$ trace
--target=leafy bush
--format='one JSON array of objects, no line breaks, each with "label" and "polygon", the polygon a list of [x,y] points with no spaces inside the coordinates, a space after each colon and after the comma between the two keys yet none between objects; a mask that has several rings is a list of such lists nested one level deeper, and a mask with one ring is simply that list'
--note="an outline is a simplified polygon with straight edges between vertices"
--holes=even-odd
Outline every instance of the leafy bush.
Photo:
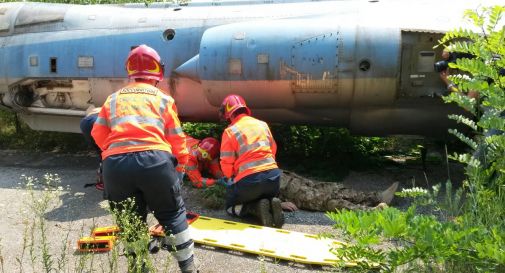
[{"label": "leafy bush", "polygon": [[220,123],[219,124],[213,123],[204,123],[184,122],[183,125],[183,131],[187,134],[193,137],[198,139],[202,139],[208,137],[213,137],[219,140],[221,139],[221,135],[227,125]]},{"label": "leafy bush", "polygon": [[[346,234],[355,240],[355,244],[336,251],[345,257],[361,260],[355,271],[377,270],[390,272],[400,268],[408,272],[505,272],[505,205],[505,134],[505,72],[505,29],[501,21],[505,10],[505,6],[496,6],[475,11],[468,11],[464,14],[484,33],[479,34],[468,30],[461,29],[448,32],[439,43],[450,44],[451,51],[469,53],[476,57],[469,59],[460,59],[449,65],[465,74],[453,75],[449,78],[458,85],[460,92],[453,93],[443,99],[449,103],[456,103],[472,114],[474,118],[456,115],[449,116],[473,130],[471,138],[455,129],[450,131],[470,148],[468,153],[454,153],[451,158],[465,164],[466,179],[462,188],[453,194],[450,181],[446,184],[446,196],[443,202],[437,201],[440,193],[439,186],[429,191],[422,189],[413,189],[402,192],[400,196],[413,198],[416,202],[405,212],[390,208],[380,211],[361,212],[347,211],[328,213],[329,217],[335,221],[335,227],[343,229]],[[437,214],[418,214],[424,206],[430,206]],[[469,91],[479,92],[479,99],[470,98],[464,94]],[[390,242],[393,246],[384,246],[380,242],[384,239]]]},{"label": "leafy bush", "polygon": [[31,129],[23,122],[18,120],[14,113],[0,110],[0,149],[24,149],[40,151],[62,151],[69,152],[84,151],[89,148],[82,135],[74,133],[51,132],[35,131]]},{"label": "leafy bush", "polygon": [[343,128],[311,126],[272,126],[271,130],[278,145],[278,151],[277,156],[282,168],[288,169],[311,176],[315,177],[321,180],[333,181],[338,180],[344,177],[350,169],[354,169],[369,168],[378,165],[379,161],[376,157],[385,151],[391,140],[390,138],[370,137],[359,137],[351,136],[348,130]]},{"label": "leafy bush", "polygon": [[[272,126],[271,130],[279,147],[277,155],[281,167],[322,179],[331,180],[339,180],[351,169],[369,168],[378,165],[381,161],[377,160],[377,156],[381,155],[387,150],[397,150],[400,146],[405,148],[407,153],[416,144],[412,143],[405,145],[406,141],[393,138],[365,137],[359,137],[351,136],[348,130],[342,128],[310,126]],[[24,149],[40,151],[61,151],[68,152],[85,151],[90,148],[80,134],[55,132],[34,131],[21,121],[18,121],[14,113],[0,110],[0,149]],[[211,136],[220,139],[223,131],[227,125],[222,123],[203,123],[183,122],[183,129],[188,135],[200,139]],[[303,161],[297,160],[304,157]]]}]

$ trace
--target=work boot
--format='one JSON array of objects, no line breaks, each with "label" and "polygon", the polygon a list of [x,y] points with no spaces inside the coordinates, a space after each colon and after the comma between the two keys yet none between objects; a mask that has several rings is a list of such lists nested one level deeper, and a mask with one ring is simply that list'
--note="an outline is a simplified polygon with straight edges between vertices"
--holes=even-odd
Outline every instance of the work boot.
[{"label": "work boot", "polygon": [[267,199],[262,199],[254,203],[248,204],[247,208],[247,212],[257,218],[262,226],[272,227],[273,225],[273,217],[270,211],[270,201]]},{"label": "work boot", "polygon": [[380,203],[376,206],[371,209],[373,210],[381,210],[385,209],[389,207],[386,203],[380,202],[382,203]]},{"label": "work boot", "polygon": [[199,272],[196,268],[194,260],[191,261],[191,262],[184,266],[185,267],[180,268],[182,273],[197,273]]},{"label": "work boot", "polygon": [[284,223],[284,216],[283,211],[281,205],[281,200],[278,198],[273,198],[271,201],[271,207],[273,219],[273,226],[277,228],[282,228],[282,227]]},{"label": "work boot", "polygon": [[379,194],[380,201],[381,203],[390,204],[392,200],[399,185],[399,182],[395,182],[387,189]]}]

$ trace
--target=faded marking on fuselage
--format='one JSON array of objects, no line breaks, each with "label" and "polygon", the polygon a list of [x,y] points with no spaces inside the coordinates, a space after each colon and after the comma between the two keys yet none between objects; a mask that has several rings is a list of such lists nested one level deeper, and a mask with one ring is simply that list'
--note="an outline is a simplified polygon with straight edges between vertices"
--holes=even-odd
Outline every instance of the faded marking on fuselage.
[{"label": "faded marking on fuselage", "polygon": [[281,62],[280,67],[281,74],[281,78],[288,79],[286,78],[291,78],[291,83],[292,91],[296,93],[337,93],[338,81],[335,74],[330,71],[324,71],[321,79],[314,79],[312,74],[308,73],[302,73],[291,67],[283,62]]}]

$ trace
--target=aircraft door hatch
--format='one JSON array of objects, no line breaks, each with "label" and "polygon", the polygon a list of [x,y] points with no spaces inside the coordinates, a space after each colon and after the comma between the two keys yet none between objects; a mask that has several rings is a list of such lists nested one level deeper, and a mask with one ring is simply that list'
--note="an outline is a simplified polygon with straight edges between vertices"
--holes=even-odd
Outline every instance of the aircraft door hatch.
[{"label": "aircraft door hatch", "polygon": [[443,33],[435,33],[415,31],[402,31],[401,38],[402,42],[401,55],[400,88],[399,97],[403,98],[432,97],[436,95],[442,95],[445,90],[445,86],[440,79],[439,74],[434,71],[434,63],[441,59],[442,47],[433,48],[442,37]]}]

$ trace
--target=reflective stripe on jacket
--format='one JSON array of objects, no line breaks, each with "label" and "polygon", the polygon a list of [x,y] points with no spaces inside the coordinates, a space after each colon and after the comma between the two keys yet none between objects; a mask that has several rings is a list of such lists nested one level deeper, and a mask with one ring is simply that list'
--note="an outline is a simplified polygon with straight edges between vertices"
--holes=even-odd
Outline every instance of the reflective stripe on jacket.
[{"label": "reflective stripe on jacket", "polygon": [[191,137],[187,136],[186,140],[189,153],[189,158],[188,162],[186,166],[186,173],[191,182],[192,185],[197,188],[204,188],[212,186],[216,183],[216,180],[212,178],[206,178],[202,176],[202,171],[205,170],[209,174],[215,178],[219,178],[223,177],[219,164],[219,160],[215,159],[209,162],[208,161],[202,162],[198,161],[197,153],[198,145],[200,141]]},{"label": "reflective stripe on jacket", "polygon": [[199,145],[200,141],[199,139],[196,139],[190,136],[186,135],[186,145],[189,153],[190,152],[193,150],[198,148],[198,143]]},{"label": "reflective stripe on jacket", "polygon": [[277,147],[267,124],[264,122],[247,115],[243,114],[237,117],[232,123],[223,133],[220,153],[221,165],[221,169],[226,177],[234,177],[235,182],[248,175],[267,170],[278,168],[275,160],[275,156]]},{"label": "reflective stripe on jacket", "polygon": [[102,150],[102,158],[104,159],[110,155],[149,150],[159,150],[171,152],[177,159],[180,165],[186,165],[188,158],[185,137],[177,114],[177,110],[173,98],[165,94],[160,90],[150,84],[135,82],[129,84],[118,91],[110,95],[105,102],[99,114],[92,131],[92,135],[96,143]]}]

